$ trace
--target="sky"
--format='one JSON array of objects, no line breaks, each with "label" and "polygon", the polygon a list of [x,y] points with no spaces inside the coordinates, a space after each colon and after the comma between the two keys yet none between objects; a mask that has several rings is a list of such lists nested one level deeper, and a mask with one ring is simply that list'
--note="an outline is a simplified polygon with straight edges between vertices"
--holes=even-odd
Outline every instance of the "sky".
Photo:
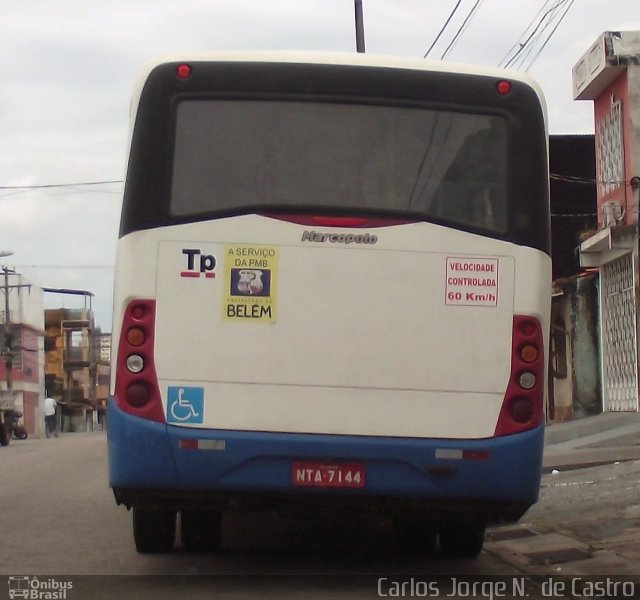
[{"label": "sky", "polygon": [[[97,325],[107,332],[111,327],[113,273],[123,185],[119,183],[65,187],[34,187],[68,184],[122,181],[125,176],[130,103],[133,87],[144,64],[160,55],[212,50],[267,49],[355,52],[354,0],[109,0],[22,0],[5,4],[0,22],[0,46],[4,58],[0,88],[0,250],[12,250],[14,255],[0,259],[0,264],[13,267],[41,287],[82,289],[93,293],[92,303]],[[633,0],[362,0],[367,53],[423,58],[457,4],[456,12],[429,54],[429,59],[492,66],[504,65],[510,57],[509,51],[528,37],[547,11],[556,8],[540,25],[538,46],[532,46],[534,37],[514,65],[528,72],[541,86],[547,100],[550,133],[593,133],[592,102],[572,100],[571,68],[605,30],[640,30],[640,2]],[[44,306],[73,308],[84,305],[83,297],[46,293]],[[451,47],[451,43],[474,6],[475,11]],[[545,47],[540,46],[555,28]]]}]

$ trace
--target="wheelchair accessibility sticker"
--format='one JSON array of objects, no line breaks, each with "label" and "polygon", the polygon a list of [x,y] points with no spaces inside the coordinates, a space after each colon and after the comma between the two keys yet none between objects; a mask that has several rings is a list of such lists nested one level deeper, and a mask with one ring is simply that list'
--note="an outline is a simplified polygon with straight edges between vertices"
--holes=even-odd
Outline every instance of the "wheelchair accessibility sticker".
[{"label": "wheelchair accessibility sticker", "polygon": [[204,388],[198,387],[186,387],[180,386],[178,387],[168,386],[167,409],[167,423],[190,424],[202,424],[204,414]]}]

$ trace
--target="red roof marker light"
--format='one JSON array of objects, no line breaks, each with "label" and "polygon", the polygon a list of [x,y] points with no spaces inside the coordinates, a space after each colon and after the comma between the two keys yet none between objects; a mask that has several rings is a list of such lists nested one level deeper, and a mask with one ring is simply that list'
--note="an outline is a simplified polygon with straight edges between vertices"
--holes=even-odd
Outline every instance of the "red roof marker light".
[{"label": "red roof marker light", "polygon": [[505,80],[501,80],[496,84],[496,88],[499,94],[502,95],[506,95],[510,93],[512,87],[510,82]]},{"label": "red roof marker light", "polygon": [[181,79],[186,79],[190,77],[192,70],[190,66],[186,64],[181,64],[176,68],[176,72],[177,76]]}]

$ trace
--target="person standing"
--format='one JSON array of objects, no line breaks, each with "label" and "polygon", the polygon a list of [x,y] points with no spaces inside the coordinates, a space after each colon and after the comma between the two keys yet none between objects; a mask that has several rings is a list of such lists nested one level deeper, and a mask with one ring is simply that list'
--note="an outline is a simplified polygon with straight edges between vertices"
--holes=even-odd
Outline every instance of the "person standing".
[{"label": "person standing", "polygon": [[50,396],[47,396],[44,401],[45,429],[45,434],[48,439],[53,433],[56,438],[58,436],[56,420],[56,409],[57,403],[55,399]]}]

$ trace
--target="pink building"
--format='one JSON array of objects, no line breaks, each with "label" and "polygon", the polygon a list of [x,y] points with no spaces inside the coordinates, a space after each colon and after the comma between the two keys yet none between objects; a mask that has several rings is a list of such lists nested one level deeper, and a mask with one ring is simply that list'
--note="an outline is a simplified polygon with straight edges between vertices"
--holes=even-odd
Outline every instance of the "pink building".
[{"label": "pink building", "polygon": [[600,279],[600,316],[603,407],[605,411],[638,411],[638,321],[638,284],[640,277],[638,254],[638,215],[640,204],[640,32],[604,32],[573,68],[574,99],[594,102],[598,218],[598,229],[580,245],[581,266],[598,268]]},{"label": "pink building", "polygon": [[[43,345],[44,323],[43,292],[41,288],[32,284],[21,275],[5,268],[0,274],[0,335],[2,347],[2,360],[0,360],[0,394],[4,401],[12,403],[15,409],[23,413],[24,422],[29,434],[41,433],[43,428],[43,418],[40,404],[44,396],[44,352]],[[7,364],[11,364],[11,376],[7,377]],[[8,390],[9,386],[13,387],[11,397]]]}]

